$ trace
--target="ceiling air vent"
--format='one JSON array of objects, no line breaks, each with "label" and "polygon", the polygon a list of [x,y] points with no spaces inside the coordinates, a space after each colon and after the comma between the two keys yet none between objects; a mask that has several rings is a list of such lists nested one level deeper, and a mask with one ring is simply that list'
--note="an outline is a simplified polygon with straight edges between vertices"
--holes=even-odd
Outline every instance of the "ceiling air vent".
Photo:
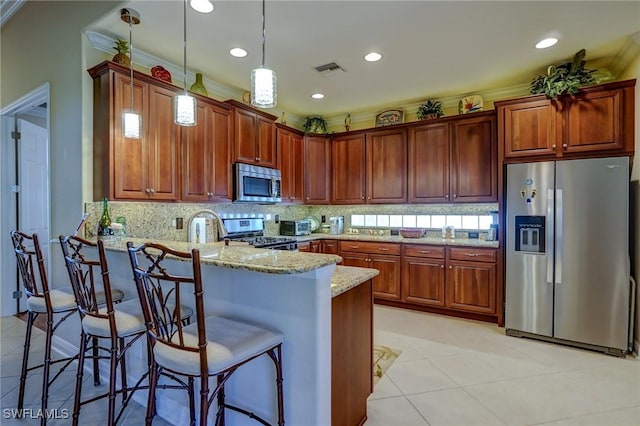
[{"label": "ceiling air vent", "polygon": [[331,73],[338,71],[340,71],[345,72],[344,68],[335,62],[331,62],[323,65],[317,66],[315,68],[318,72],[325,75]]}]

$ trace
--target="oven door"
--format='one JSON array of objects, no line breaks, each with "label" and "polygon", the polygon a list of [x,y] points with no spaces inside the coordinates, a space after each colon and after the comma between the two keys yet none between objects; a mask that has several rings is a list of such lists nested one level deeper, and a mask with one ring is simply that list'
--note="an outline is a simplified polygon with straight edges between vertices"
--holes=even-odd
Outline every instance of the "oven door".
[{"label": "oven door", "polygon": [[279,170],[237,163],[236,165],[235,184],[235,194],[234,201],[269,203],[281,202],[281,174]]}]

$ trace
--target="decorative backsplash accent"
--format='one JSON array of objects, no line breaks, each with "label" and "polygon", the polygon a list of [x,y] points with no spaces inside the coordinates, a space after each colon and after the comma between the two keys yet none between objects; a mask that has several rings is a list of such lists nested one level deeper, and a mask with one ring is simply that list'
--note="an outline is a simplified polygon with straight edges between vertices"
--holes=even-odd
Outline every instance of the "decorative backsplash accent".
[{"label": "decorative backsplash accent", "polygon": [[[126,217],[126,230],[128,236],[140,238],[153,238],[180,241],[187,241],[188,220],[198,211],[204,209],[212,209],[222,217],[265,217],[265,235],[278,235],[280,225],[274,222],[277,214],[280,220],[291,220],[302,219],[311,215],[321,221],[323,214],[328,222],[330,216],[344,216],[344,227],[345,231],[352,226],[351,215],[443,215],[465,214],[484,215],[498,209],[497,203],[470,204],[456,204],[418,205],[414,204],[396,205],[333,205],[315,206],[278,204],[274,205],[265,205],[245,203],[222,203],[216,204],[136,202],[123,202],[109,201],[110,218],[114,221],[119,217]],[[85,203],[85,210],[89,215],[85,228],[85,236],[90,237],[95,236],[98,221],[102,211],[102,202]],[[178,218],[182,218],[184,229],[176,229],[174,222]]]}]

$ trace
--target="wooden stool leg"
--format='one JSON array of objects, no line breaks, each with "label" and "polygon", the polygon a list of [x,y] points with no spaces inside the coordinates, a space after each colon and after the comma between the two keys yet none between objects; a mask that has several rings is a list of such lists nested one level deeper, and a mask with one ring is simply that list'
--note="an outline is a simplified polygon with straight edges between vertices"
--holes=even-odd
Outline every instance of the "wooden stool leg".
[{"label": "wooden stool leg", "polygon": [[19,390],[18,403],[19,417],[22,417],[22,411],[24,404],[24,393],[25,389],[29,355],[30,349],[30,343],[32,332],[32,328],[34,320],[37,315],[30,311],[29,310],[27,320],[27,327],[25,335],[25,341],[23,351],[23,356],[20,380],[20,386]]},{"label": "wooden stool leg", "polygon": [[[48,400],[49,383],[49,379],[51,363],[51,351],[53,331],[53,314],[49,312],[47,314],[45,348],[45,356],[43,368],[43,379],[42,390],[41,409],[46,412]],[[40,423],[42,426],[46,425],[46,415],[43,415]]]},{"label": "wooden stool leg", "polygon": [[119,342],[119,348],[120,353],[119,356],[119,360],[121,375],[121,388],[123,389],[122,394],[122,399],[123,403],[126,401],[128,393],[127,390],[127,376],[126,371],[125,338],[118,338]]},{"label": "wooden stool leg", "polygon": [[191,375],[188,378],[188,390],[189,404],[190,422],[190,426],[195,426],[196,422],[195,409],[195,400],[194,379]]},{"label": "wooden stool leg", "polygon": [[92,348],[93,366],[94,382],[94,386],[100,385],[99,363],[98,342],[98,338],[92,336]]},{"label": "wooden stool leg", "polygon": [[147,405],[147,410],[145,422],[146,426],[151,426],[153,419],[155,415],[155,402],[156,400],[155,395],[158,379],[160,372],[159,367],[154,361],[152,366],[151,366],[149,378],[149,389]]},{"label": "wooden stool leg", "polygon": [[83,375],[84,367],[85,353],[87,346],[88,337],[83,333],[81,335],[79,352],[78,357],[78,365],[76,378],[73,413],[72,416],[72,425],[77,426],[79,421],[79,417],[81,402],[81,395]]}]

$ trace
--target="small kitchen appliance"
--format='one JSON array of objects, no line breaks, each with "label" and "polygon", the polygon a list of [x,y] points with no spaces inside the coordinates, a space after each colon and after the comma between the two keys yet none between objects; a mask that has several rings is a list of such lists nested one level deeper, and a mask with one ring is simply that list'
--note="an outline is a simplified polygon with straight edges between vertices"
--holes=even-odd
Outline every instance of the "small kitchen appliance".
[{"label": "small kitchen appliance", "polygon": [[311,232],[311,224],[309,220],[303,220],[286,220],[280,221],[280,235],[291,236],[296,236],[309,235]]},{"label": "small kitchen appliance", "polygon": [[342,234],[344,229],[344,216],[332,216],[334,217],[329,217],[329,221],[330,229],[329,233],[333,235],[335,235]]},{"label": "small kitchen appliance", "polygon": [[281,170],[240,163],[235,163],[234,186],[234,201],[239,202],[250,202],[270,204],[278,202],[281,202]]}]

